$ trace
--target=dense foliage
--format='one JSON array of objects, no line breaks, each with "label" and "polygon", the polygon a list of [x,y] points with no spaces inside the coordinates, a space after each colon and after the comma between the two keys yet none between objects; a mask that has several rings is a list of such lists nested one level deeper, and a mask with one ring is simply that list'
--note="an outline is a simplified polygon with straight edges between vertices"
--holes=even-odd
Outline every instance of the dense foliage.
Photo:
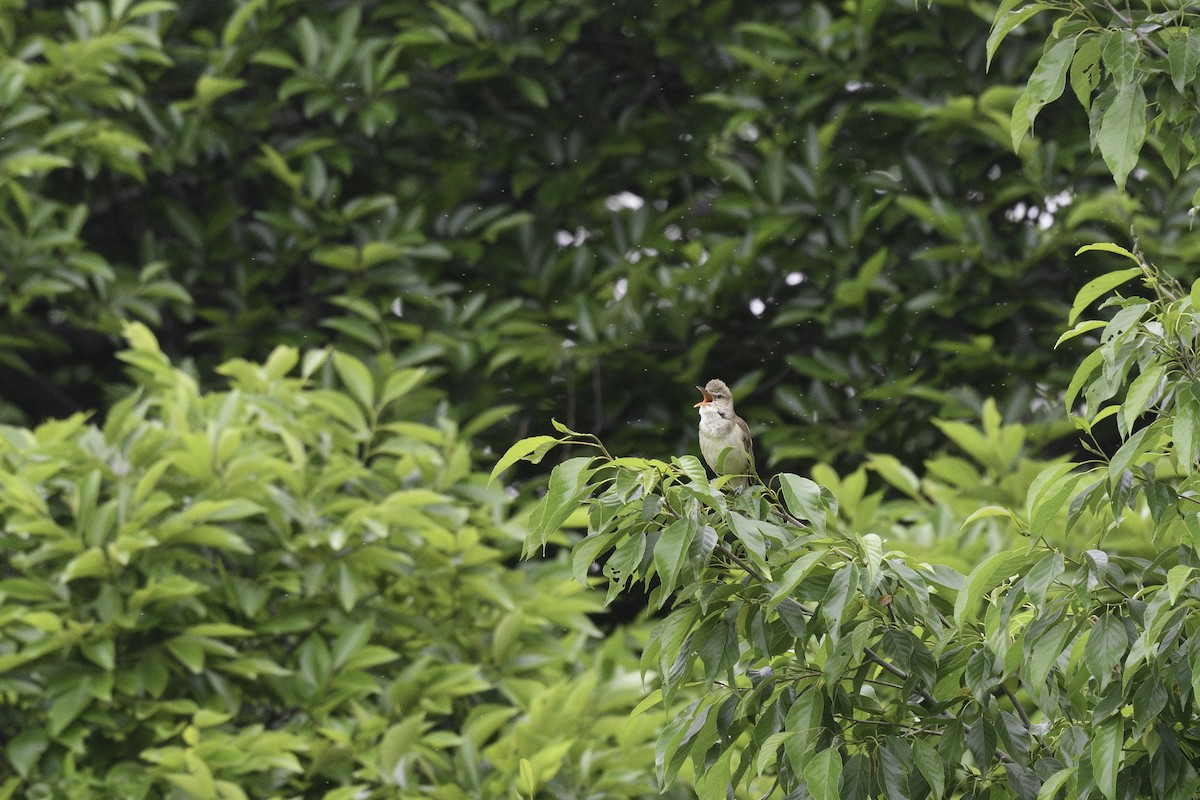
[{"label": "dense foliage", "polygon": [[650,760],[656,727],[625,719],[642,694],[634,657],[620,637],[595,647],[597,601],[569,580],[565,565],[508,566],[523,536],[508,497],[477,472],[456,424],[437,413],[430,424],[415,421],[437,401],[422,371],[384,363],[376,374],[346,354],[277,348],[264,365],[232,360],[219,370],[231,383],[227,391],[205,393],[167,362],[146,328],[136,326],[122,358],[135,369],[139,389],[112,408],[102,428],[77,415],[29,430],[0,427],[0,543],[6,555],[0,590],[0,724],[4,732],[0,797],[324,797],[500,797],[514,785],[528,795],[548,785],[554,796],[572,796],[585,786],[611,797],[643,797],[656,792],[648,773],[635,767]]},{"label": "dense foliage", "polygon": [[[747,787],[768,779],[783,797],[837,798],[1016,797],[1191,798],[1200,786],[1200,638],[1200,511],[1197,506],[1200,411],[1195,344],[1200,337],[1200,279],[1189,292],[1133,255],[1109,245],[1137,265],[1101,276],[1079,293],[1077,308],[1138,277],[1155,295],[1113,298],[1120,310],[1110,320],[1081,322],[1070,336],[1103,327],[1102,342],[1077,370],[1067,399],[1087,398],[1079,425],[1087,431],[1115,416],[1124,445],[1087,469],[1068,461],[1044,466],[1013,500],[976,509],[960,523],[975,532],[1000,520],[1029,541],[987,556],[966,574],[886,545],[876,507],[864,507],[861,486],[827,475],[831,489],[789,472],[740,494],[721,490],[694,455],[665,461],[611,455],[598,439],[562,428],[563,437],[538,436],[515,444],[496,469],[564,444],[598,448],[602,454],[575,456],[554,468],[547,493],[531,518],[527,555],[560,537],[559,526],[583,503],[588,509],[587,536],[572,542],[572,568],[583,581],[593,560],[602,559],[611,598],[639,581],[649,589],[652,608],[672,605],[643,652],[643,668],[663,681],[648,701],[670,703],[699,683],[706,692],[667,717],[656,752],[659,780],[670,786],[687,763],[699,798],[725,798],[729,786]],[[1146,557],[1122,553],[1112,535],[1130,515],[1154,550]],[[1011,464],[1020,438],[1000,435],[977,454]],[[971,464],[946,469],[965,487],[972,478]]]},{"label": "dense foliage", "polygon": [[[501,797],[799,797],[1189,797],[1197,783],[1196,459],[1200,426],[1193,151],[1200,44],[1187,7],[1132,9],[1101,2],[974,3],[511,0],[218,0],[0,0],[0,422],[0,798]],[[726,377],[754,433],[765,483],[738,495],[709,482],[694,456],[693,383]],[[604,613],[605,600],[654,616],[634,623]]]},{"label": "dense foliage", "polygon": [[1069,296],[1070,252],[1081,243],[1124,235],[1136,223],[1150,252],[1181,247],[1190,193],[1150,166],[1134,201],[1113,192],[1075,115],[1041,113],[1036,138],[1012,152],[1008,112],[1039,56],[1038,16],[996,46],[974,7],[959,1],[919,9],[905,3],[555,2],[365,3],[90,1],[71,6],[4,0],[0,31],[0,252],[4,262],[2,388],[13,421],[104,407],[114,400],[120,323],[134,317],[154,326],[168,353],[198,360],[200,375],[232,356],[265,358],[275,344],[333,343],[359,355],[390,348],[407,365],[429,364],[461,415],[511,403],[526,426],[551,415],[656,454],[678,452],[687,440],[677,414],[693,385],[717,374],[734,381],[769,462],[794,465],[833,454],[850,467],[865,449],[918,458],[937,449],[928,416],[974,417],[990,395],[1010,421],[1046,412],[1074,361],[1052,350]]}]

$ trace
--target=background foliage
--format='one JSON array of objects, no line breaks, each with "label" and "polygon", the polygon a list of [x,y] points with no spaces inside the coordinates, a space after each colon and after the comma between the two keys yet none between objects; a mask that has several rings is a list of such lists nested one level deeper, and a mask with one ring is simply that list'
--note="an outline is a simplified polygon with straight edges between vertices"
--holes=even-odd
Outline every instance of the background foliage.
[{"label": "background foliage", "polygon": [[[844,3],[535,0],[171,2],[0,0],[0,418],[0,452],[0,718],[6,731],[0,785],[8,796],[243,796],[644,797],[678,771],[671,793],[689,797],[717,761],[743,772],[738,796],[810,785],[805,745],[833,737],[776,739],[784,758],[729,720],[767,719],[768,739],[792,730],[776,666],[816,714],[805,636],[787,625],[809,625],[829,714],[849,715],[843,777],[871,753],[892,772],[871,773],[863,791],[937,797],[966,774],[970,791],[1024,795],[1061,780],[1081,792],[1191,786],[1158,712],[1189,720],[1188,656],[1174,649],[1191,631],[1187,504],[1195,422],[1192,287],[1196,46],[1187,9],[1122,10],[1108,4]],[[694,452],[691,386],[716,375],[730,381],[755,434],[762,472],[811,473],[847,550],[828,549],[790,589],[822,617],[800,623],[781,593],[733,560],[777,574],[797,548],[829,545],[781,524],[768,499],[813,523],[825,515],[782,496],[733,501],[752,528],[732,528],[730,509],[677,454]],[[595,487],[602,509],[654,538],[730,549],[685,566],[648,545],[593,564],[604,543],[567,555],[586,519],[534,505],[549,467],[510,458],[505,488],[476,471],[553,416],[601,436],[610,453],[641,458],[569,484],[576,505]],[[886,669],[845,646],[829,666],[844,624],[891,662],[937,652],[935,671],[905,670],[907,690],[960,686],[959,711],[1012,760],[944,753],[941,789],[911,716],[937,727],[942,712],[886,686],[870,710],[840,694],[839,670]],[[601,614],[603,599],[563,582],[603,570],[613,585],[658,576],[619,601],[677,619],[702,598],[709,650],[652,639],[643,682],[636,665],[650,628]],[[1018,702],[1035,713],[1092,714],[1102,745],[1069,727],[1011,726]],[[658,738],[665,719],[692,719],[747,688],[754,690],[682,739]],[[833,584],[900,598],[893,604],[825,610]],[[1112,711],[1126,701],[1147,751],[1125,756]],[[1105,673],[1121,626],[1134,642],[1119,693]],[[546,559],[517,566],[518,545],[529,523],[550,546]],[[1044,590],[1020,580],[1035,552],[1056,576]],[[957,610],[951,569],[966,575],[979,613]],[[1029,623],[1055,633],[1043,647],[999,633]],[[1087,747],[1120,769],[1097,780],[1083,766]],[[733,616],[772,605],[755,640]],[[1089,310],[1123,279],[1128,296],[1093,319]],[[900,725],[872,740],[860,719],[869,712]],[[959,664],[980,634],[996,662]],[[667,707],[629,711],[660,683]],[[1071,255],[1091,241],[1124,241],[1120,247]],[[1102,468],[1085,480],[1076,459],[1095,457]],[[656,528],[673,507],[689,526]],[[1059,344],[1065,318],[1089,319]],[[944,583],[915,606],[923,580]],[[955,622],[937,634],[931,609]]]},{"label": "background foliage", "polygon": [[1038,57],[1045,30],[1036,16],[995,48],[978,7],[953,1],[922,10],[900,3],[810,4],[515,2],[305,4],[267,0],[240,3],[84,2],[68,8],[7,0],[0,27],[3,50],[0,218],[3,222],[5,394],[13,421],[106,406],[119,375],[112,357],[122,319],[153,323],[166,350],[208,369],[231,356],[264,357],[274,345],[336,342],[349,352],[402,351],[404,365],[428,364],[465,414],[509,403],[526,426],[557,412],[571,423],[659,453],[679,452],[688,440],[678,414],[693,385],[717,374],[734,381],[769,462],[797,464],[818,455],[853,462],[866,450],[925,457],[940,444],[928,416],[973,417],[989,395],[1011,422],[1048,408],[1072,363],[1051,349],[1069,298],[1063,277],[1098,269],[1067,261],[1074,246],[1140,229],[1144,248],[1187,256],[1190,184],[1149,163],[1133,198],[1113,191],[1074,111],[1046,107],[1033,138],[1012,152],[1009,113]]}]

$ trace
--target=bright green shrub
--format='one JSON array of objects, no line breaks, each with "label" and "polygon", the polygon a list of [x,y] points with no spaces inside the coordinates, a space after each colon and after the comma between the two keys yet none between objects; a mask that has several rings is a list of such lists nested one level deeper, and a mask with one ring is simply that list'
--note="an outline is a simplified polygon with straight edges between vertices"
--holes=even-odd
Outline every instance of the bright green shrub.
[{"label": "bright green shrub", "polygon": [[382,358],[375,371],[345,354],[277,348],[264,365],[235,360],[222,367],[229,390],[202,393],[193,378],[171,367],[147,329],[133,325],[126,359],[140,385],[97,425],[79,415],[30,430],[0,427],[0,544],[6,555],[0,573],[0,796],[28,798],[502,797],[514,787],[559,798],[587,790],[607,798],[652,794],[652,720],[625,721],[644,689],[623,636],[598,646],[589,617],[599,606],[558,561],[511,568],[524,531],[507,494],[473,469],[470,445],[443,411],[420,369],[398,369]]}]

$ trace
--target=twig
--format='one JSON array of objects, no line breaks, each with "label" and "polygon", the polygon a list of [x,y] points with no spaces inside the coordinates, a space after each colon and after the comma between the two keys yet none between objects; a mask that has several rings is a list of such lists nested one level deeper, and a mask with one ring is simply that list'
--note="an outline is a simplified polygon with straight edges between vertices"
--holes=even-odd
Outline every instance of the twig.
[{"label": "twig", "polygon": [[1013,705],[1018,716],[1027,730],[1033,726],[1030,718],[1020,702],[1013,692],[1006,686],[1000,686],[1002,692]]},{"label": "twig", "polygon": [[1133,27],[1132,21],[1131,17],[1127,17],[1108,0],[1104,0],[1103,7],[1110,11],[1117,19],[1121,23],[1129,27],[1136,37],[1138,39],[1146,45],[1147,49],[1160,58],[1167,58],[1168,54],[1158,45],[1145,34]]}]

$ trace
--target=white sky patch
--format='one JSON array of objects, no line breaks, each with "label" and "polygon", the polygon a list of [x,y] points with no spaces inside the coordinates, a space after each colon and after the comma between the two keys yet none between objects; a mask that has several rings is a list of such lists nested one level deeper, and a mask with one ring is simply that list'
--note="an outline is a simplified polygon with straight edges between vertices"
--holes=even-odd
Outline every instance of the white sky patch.
[{"label": "white sky patch", "polygon": [[785,278],[785,283],[790,286],[795,286],[802,283],[807,279],[804,273],[798,271],[794,271],[787,274]]},{"label": "white sky patch", "polygon": [[616,281],[613,288],[613,296],[614,300],[618,301],[622,299],[627,295],[628,289],[628,279],[623,277]]},{"label": "white sky patch", "polygon": [[766,309],[766,303],[760,298],[755,298],[750,301],[749,306],[751,313],[758,317],[762,317]]}]

